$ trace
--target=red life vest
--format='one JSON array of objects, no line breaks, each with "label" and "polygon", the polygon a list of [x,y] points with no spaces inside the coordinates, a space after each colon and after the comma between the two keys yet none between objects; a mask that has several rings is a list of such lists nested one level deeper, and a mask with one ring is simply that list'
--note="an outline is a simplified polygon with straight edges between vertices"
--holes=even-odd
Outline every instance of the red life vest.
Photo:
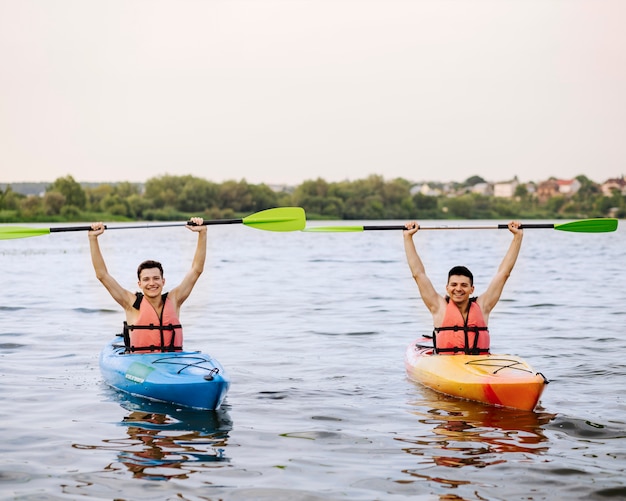
[{"label": "red life vest", "polygon": [[468,317],[464,319],[457,305],[447,297],[447,306],[442,325],[434,329],[433,336],[433,341],[435,353],[465,354],[476,355],[489,353],[490,341],[488,329],[481,310],[474,297],[470,299]]},{"label": "red life vest", "polygon": [[181,325],[172,302],[167,297],[167,293],[162,295],[163,306],[159,315],[147,300],[143,300],[143,294],[136,293],[137,298],[133,307],[139,311],[139,316],[135,325],[129,325],[124,321],[124,338],[127,351],[134,352],[153,352],[158,351],[163,352],[182,351],[183,339],[182,325]]}]

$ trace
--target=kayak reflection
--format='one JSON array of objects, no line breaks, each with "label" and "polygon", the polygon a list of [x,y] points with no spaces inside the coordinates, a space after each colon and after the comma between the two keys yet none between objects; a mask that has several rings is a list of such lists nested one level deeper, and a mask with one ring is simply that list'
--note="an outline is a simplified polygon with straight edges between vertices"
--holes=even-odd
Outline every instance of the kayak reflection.
[{"label": "kayak reflection", "polygon": [[131,472],[134,478],[163,481],[188,478],[192,474],[208,467],[214,468],[217,463],[230,461],[225,453],[232,422],[225,408],[215,411],[185,409],[163,403],[147,401],[127,395],[119,396],[121,406],[129,412],[119,424],[126,427],[126,437],[103,440],[104,445],[85,448],[100,449],[117,451],[118,463],[113,463],[106,469],[117,470],[120,463]]},{"label": "kayak reflection", "polygon": [[168,480],[172,478],[186,478],[204,463],[228,462],[225,452],[229,432],[232,428],[232,422],[225,409],[214,411],[200,411],[178,408],[171,405],[126,397],[122,406],[131,412],[120,423],[126,426],[129,440],[121,442],[129,445],[118,452],[118,459],[132,472],[134,477],[155,480]]},{"label": "kayak reflection", "polygon": [[[425,388],[421,388],[425,398],[411,402],[412,412],[422,424],[427,426],[428,432],[420,436],[410,437],[399,437],[398,440],[408,445],[402,449],[407,453],[423,458],[418,462],[419,467],[404,471],[411,475],[446,483],[445,475],[429,476],[422,470],[437,466],[456,468],[465,466],[484,467],[508,462],[525,461],[528,455],[540,455],[548,452],[548,440],[542,428],[556,416],[539,410],[535,412],[491,406],[446,396]],[[424,430],[424,426],[418,428]]]}]

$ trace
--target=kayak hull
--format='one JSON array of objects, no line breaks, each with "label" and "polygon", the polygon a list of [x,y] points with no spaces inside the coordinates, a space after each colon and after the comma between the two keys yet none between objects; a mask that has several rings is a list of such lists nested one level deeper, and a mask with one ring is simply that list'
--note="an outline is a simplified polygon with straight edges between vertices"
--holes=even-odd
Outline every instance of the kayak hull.
[{"label": "kayak hull", "polygon": [[194,351],[188,351],[164,353],[145,353],[127,354],[123,345],[114,340],[105,346],[101,352],[99,362],[101,372],[106,383],[116,389],[132,395],[144,398],[202,410],[215,410],[220,407],[230,386],[230,380],[219,362],[209,355]]},{"label": "kayak hull", "polygon": [[527,362],[517,356],[492,354],[486,355],[434,355],[431,339],[420,339],[409,345],[405,355],[405,366],[409,378],[443,394],[496,406],[500,406],[532,411],[536,406],[548,382],[542,374],[535,371]]}]

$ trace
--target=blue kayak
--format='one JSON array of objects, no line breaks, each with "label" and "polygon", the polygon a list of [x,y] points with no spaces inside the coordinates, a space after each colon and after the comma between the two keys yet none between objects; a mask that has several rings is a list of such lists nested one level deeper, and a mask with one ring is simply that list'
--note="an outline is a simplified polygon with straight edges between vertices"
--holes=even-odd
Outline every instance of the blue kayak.
[{"label": "blue kayak", "polygon": [[119,337],[106,345],[100,355],[100,369],[107,384],[119,390],[132,395],[191,408],[206,410],[216,410],[221,406],[230,385],[230,380],[219,362],[209,355],[196,351],[189,351],[160,353],[125,353],[125,348]]}]

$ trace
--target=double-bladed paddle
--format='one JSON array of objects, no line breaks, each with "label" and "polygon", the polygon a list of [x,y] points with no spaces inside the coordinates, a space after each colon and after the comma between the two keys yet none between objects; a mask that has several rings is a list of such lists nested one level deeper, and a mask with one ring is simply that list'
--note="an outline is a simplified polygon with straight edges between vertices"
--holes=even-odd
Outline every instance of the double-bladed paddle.
[{"label": "double-bladed paddle", "polygon": [[[594,219],[587,219],[558,224],[550,223],[525,223],[520,226],[520,229],[553,229],[563,231],[589,233],[611,232],[616,230],[618,225],[618,220],[614,218],[596,218]],[[404,230],[407,228],[403,225],[390,225],[348,226],[338,226],[313,226],[305,228],[301,231],[310,232],[359,232],[373,230]],[[496,225],[452,226],[447,225],[435,226],[419,226],[419,230],[446,230],[469,229],[508,229],[508,224],[494,224]]]},{"label": "double-bladed paddle", "polygon": [[[243,224],[257,229],[281,232],[303,230],[306,224],[305,213],[301,207],[278,207],[257,212],[242,219],[229,219],[205,220],[202,225]],[[58,232],[87,231],[91,230],[91,226],[81,226],[37,228],[5,226],[0,228],[0,240],[34,237]],[[115,229],[154,228],[176,226],[184,226],[190,222],[178,223],[149,224],[122,226],[111,227],[105,226],[108,230]]]}]

